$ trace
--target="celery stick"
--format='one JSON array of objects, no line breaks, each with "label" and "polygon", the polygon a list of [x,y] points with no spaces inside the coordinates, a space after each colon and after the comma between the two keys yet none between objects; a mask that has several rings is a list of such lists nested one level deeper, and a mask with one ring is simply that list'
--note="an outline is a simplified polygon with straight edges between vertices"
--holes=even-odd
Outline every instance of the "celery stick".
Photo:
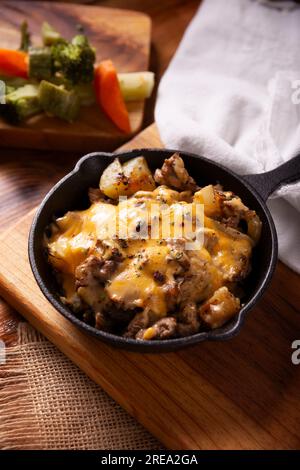
[{"label": "celery stick", "polygon": [[118,78],[122,94],[125,101],[131,101],[142,100],[146,98],[150,97],[153,90],[154,84],[154,72],[135,72],[133,73],[119,73]]}]

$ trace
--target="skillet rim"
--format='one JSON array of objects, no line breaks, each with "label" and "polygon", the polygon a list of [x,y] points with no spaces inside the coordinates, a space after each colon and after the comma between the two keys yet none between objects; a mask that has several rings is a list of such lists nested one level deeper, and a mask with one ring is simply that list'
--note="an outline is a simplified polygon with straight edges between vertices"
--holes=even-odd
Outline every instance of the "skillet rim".
[{"label": "skillet rim", "polygon": [[[221,341],[229,339],[237,335],[244,323],[246,315],[257,303],[267,288],[272,278],[276,266],[278,255],[278,246],[277,235],[274,222],[266,203],[257,191],[246,179],[220,164],[194,153],[171,149],[159,148],[136,148],[128,151],[111,153],[98,151],[89,153],[80,158],[73,169],[57,182],[46,195],[39,206],[35,215],[30,229],[28,241],[28,252],[30,265],[35,279],[43,294],[54,308],[67,319],[80,328],[98,339],[117,347],[137,352],[165,352],[172,351],[197,344],[204,341]],[[99,330],[81,320],[61,302],[57,300],[48,288],[37,266],[37,258],[36,247],[37,239],[40,235],[38,224],[40,217],[54,193],[62,189],[65,183],[75,174],[79,173],[83,170],[85,162],[92,158],[102,156],[112,159],[118,157],[133,157],[143,154],[147,157],[152,153],[172,154],[178,151],[181,155],[207,162],[211,165],[219,168],[235,178],[242,185],[247,188],[258,202],[267,220],[271,237],[271,252],[268,267],[262,281],[246,304],[243,305],[230,328],[225,330],[226,326],[205,332],[201,332],[190,336],[164,340],[146,341],[126,338]]]}]

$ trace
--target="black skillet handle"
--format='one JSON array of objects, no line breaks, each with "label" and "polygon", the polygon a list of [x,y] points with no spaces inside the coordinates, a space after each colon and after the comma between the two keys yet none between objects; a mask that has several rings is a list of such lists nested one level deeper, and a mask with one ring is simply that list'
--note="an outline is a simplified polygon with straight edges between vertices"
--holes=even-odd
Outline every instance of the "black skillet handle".
[{"label": "black skillet handle", "polygon": [[258,174],[244,175],[243,178],[253,186],[261,196],[265,202],[271,194],[282,185],[289,184],[295,182],[300,179],[300,154],[299,154],[287,162],[272,170],[268,172]]}]

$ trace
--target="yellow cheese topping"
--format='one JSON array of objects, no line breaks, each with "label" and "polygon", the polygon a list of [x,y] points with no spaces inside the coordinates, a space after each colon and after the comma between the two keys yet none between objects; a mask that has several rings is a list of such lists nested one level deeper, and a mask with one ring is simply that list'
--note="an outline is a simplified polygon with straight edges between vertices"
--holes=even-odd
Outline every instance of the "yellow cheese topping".
[{"label": "yellow cheese topping", "polygon": [[[155,273],[159,272],[167,282],[173,280],[178,268],[176,261],[170,263],[170,255],[174,257],[172,243],[168,243],[162,235],[162,228],[159,222],[163,212],[169,209],[169,238],[176,236],[176,214],[191,210],[192,218],[192,228],[195,229],[198,215],[194,201],[190,202],[180,201],[180,193],[162,186],[151,192],[139,192],[134,196],[115,205],[100,201],[93,203],[87,210],[69,212],[53,224],[51,237],[46,241],[48,249],[50,262],[61,274],[66,298],[71,299],[75,292],[75,270],[95,249],[97,240],[107,241],[113,245],[118,238],[127,238],[127,243],[120,248],[123,258],[105,286],[106,293],[110,299],[127,306],[125,308],[147,307],[160,317],[167,314],[167,307],[164,283],[155,282]],[[225,282],[229,273],[233,274],[240,269],[241,258],[250,257],[252,246],[250,238],[245,235],[224,230],[219,223],[204,215],[201,231],[204,233],[204,245],[199,249],[186,252],[193,265],[203,270],[203,287],[195,285],[195,301],[204,300]],[[151,238],[150,223],[158,222],[158,228],[155,239]],[[183,225],[180,217],[177,225]]]}]

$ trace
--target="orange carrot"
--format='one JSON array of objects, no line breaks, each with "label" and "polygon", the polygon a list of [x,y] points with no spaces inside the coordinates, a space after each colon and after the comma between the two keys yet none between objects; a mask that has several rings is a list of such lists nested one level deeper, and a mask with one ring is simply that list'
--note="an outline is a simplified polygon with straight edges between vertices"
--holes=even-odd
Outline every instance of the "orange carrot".
[{"label": "orange carrot", "polygon": [[27,53],[23,51],[4,49],[0,49],[0,71],[6,75],[24,78],[28,78],[28,57]]},{"label": "orange carrot", "polygon": [[99,104],[105,112],[118,128],[127,133],[131,132],[129,117],[120,88],[116,71],[114,66],[111,60],[104,60],[95,68],[95,89],[97,100]]}]

